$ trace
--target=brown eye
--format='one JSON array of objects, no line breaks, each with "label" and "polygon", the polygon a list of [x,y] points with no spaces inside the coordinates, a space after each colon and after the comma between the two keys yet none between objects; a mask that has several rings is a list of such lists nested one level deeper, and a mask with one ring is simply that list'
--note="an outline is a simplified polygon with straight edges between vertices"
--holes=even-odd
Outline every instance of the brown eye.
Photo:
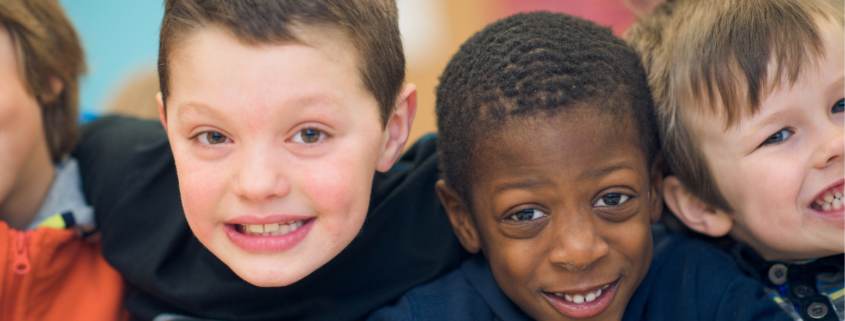
[{"label": "brown eye", "polygon": [[227,142],[231,142],[231,139],[222,134],[218,132],[207,132],[201,134],[197,137],[200,143],[210,145],[219,144]]},{"label": "brown eye", "polygon": [[521,211],[510,216],[508,218],[515,221],[528,221],[538,219],[549,215],[537,209],[527,209],[522,211]]},{"label": "brown eye", "polygon": [[600,207],[604,207],[615,206],[623,203],[627,201],[630,197],[627,195],[616,193],[612,193],[604,196],[597,201],[593,206]]},{"label": "brown eye", "polygon": [[298,143],[311,144],[316,143],[320,141],[325,138],[325,133],[319,130],[315,129],[304,129],[297,134],[293,137],[293,141]]}]

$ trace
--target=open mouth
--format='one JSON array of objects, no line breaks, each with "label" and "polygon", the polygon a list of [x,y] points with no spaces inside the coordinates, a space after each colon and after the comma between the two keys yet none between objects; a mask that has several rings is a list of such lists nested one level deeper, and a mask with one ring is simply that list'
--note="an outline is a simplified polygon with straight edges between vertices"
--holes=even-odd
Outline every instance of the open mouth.
[{"label": "open mouth", "polygon": [[601,296],[603,290],[607,289],[609,286],[609,284],[603,286],[597,290],[592,291],[573,294],[569,293],[554,293],[556,296],[561,297],[568,301],[573,303],[580,304],[586,302],[593,302],[596,298]]},{"label": "open mouth", "polygon": [[813,209],[820,212],[829,212],[841,210],[845,205],[845,200],[843,200],[843,184],[840,184],[822,193],[815,199],[813,201],[810,206]]},{"label": "open mouth", "polygon": [[278,252],[285,251],[296,246],[307,236],[314,224],[317,218],[313,218],[272,223],[260,224],[223,224],[223,230],[227,237],[237,246],[249,252]]},{"label": "open mouth", "polygon": [[618,279],[616,281],[584,291],[576,292],[544,292],[546,297],[558,311],[567,316],[574,318],[583,318],[595,316],[602,312],[608,307],[614,296],[618,285]]},{"label": "open mouth", "polygon": [[299,220],[295,221],[266,224],[233,224],[233,226],[236,231],[249,236],[275,236],[284,235],[295,231],[304,225],[306,220]]}]

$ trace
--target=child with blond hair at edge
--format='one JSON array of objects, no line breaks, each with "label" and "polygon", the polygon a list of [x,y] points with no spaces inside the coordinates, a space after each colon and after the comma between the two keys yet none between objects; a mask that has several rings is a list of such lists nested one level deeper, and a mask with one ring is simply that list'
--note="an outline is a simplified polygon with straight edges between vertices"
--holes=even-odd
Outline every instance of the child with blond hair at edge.
[{"label": "child with blond hair at edge", "polygon": [[843,181],[845,138],[843,127],[843,88],[845,81],[842,1],[802,0],[733,0],[713,1],[668,1],[632,26],[627,35],[628,41],[642,57],[658,111],[661,136],[672,174],[664,179],[664,197],[668,206],[678,219],[691,230],[712,237],[725,237],[727,249],[743,272],[767,285],[770,297],[796,320],[842,320],[845,315],[843,296]]},{"label": "child with blond hair at edge", "polygon": [[120,306],[124,286],[120,275],[108,265],[101,255],[99,243],[84,239],[94,226],[93,209],[87,205],[82,189],[77,161],[68,157],[77,140],[78,77],[84,71],[83,52],[72,26],[56,0],[9,0],[0,3],[0,81],[0,155],[0,251],[0,320],[113,320],[125,318]]}]

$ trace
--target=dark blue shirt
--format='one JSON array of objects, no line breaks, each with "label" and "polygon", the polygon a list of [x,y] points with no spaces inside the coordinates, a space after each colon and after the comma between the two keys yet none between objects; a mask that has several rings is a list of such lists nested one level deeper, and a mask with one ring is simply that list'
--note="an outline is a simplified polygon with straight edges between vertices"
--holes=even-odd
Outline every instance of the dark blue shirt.
[{"label": "dark blue shirt", "polygon": [[[792,320],[767,295],[762,284],[746,276],[727,253],[701,241],[688,238],[680,234],[668,232],[663,225],[653,225],[655,248],[651,266],[644,279],[630,300],[623,318],[624,321],[648,320]],[[370,316],[368,320],[532,320],[507,297],[497,285],[489,265],[482,255],[476,255],[463,262],[460,268],[438,279],[409,291],[393,306],[382,308]]]}]

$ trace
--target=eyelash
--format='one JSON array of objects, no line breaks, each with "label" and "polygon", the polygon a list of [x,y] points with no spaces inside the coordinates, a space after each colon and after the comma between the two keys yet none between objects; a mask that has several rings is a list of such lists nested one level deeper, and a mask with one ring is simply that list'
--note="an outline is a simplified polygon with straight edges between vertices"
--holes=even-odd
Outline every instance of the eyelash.
[{"label": "eyelash", "polygon": [[[512,220],[518,222],[527,222],[542,218],[548,216],[548,213],[542,211],[537,209],[524,209],[507,217],[508,220]],[[530,211],[534,211],[532,218],[525,220],[521,220],[517,218],[517,215],[521,214],[525,214],[529,212]],[[533,217],[534,216],[539,213],[541,215],[538,217]]]},{"label": "eyelash", "polygon": [[[781,143],[790,137],[794,134],[794,130],[787,128],[782,128],[775,133],[768,137],[759,147],[763,147],[763,146],[780,144]],[[785,132],[789,133],[785,135],[778,135],[784,132]],[[776,139],[780,139],[776,141],[775,142]],[[784,138],[779,138],[782,137]]]},{"label": "eyelash", "polygon": [[832,114],[841,113],[845,110],[845,99],[841,99],[843,100],[840,100],[836,103],[834,105],[831,109]]},{"label": "eyelash", "polygon": [[[292,137],[288,140],[296,143],[310,145],[316,144],[330,137],[326,132],[315,127],[309,127],[300,130]],[[305,131],[313,131],[320,135],[317,141],[311,142],[305,142],[302,136]],[[300,141],[295,141],[298,139]]]},{"label": "eyelash", "polygon": [[[609,207],[618,206],[623,204],[632,198],[631,197],[631,196],[625,194],[619,193],[610,193],[603,196],[596,201],[593,205],[595,207]],[[605,201],[606,197],[607,198],[611,196],[618,196],[619,199],[617,204],[608,205]],[[598,206],[599,202],[606,203],[603,205],[599,205]]]},{"label": "eyelash", "polygon": [[[204,146],[208,146],[217,145],[225,143],[232,143],[233,141],[227,136],[219,132],[215,131],[205,131],[207,132],[202,132],[190,138],[193,140],[195,140],[200,144]],[[209,134],[219,134],[224,140],[223,142],[213,143],[207,140]],[[202,141],[205,140],[205,142]]]}]

